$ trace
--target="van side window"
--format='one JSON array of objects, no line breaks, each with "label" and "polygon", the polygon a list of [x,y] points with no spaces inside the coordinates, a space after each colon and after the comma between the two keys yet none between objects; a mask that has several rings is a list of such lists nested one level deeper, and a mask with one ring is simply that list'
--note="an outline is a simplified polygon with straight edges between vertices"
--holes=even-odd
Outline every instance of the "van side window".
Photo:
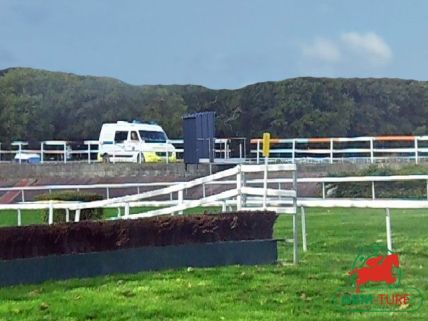
[{"label": "van side window", "polygon": [[115,136],[115,143],[120,143],[126,141],[128,136],[128,131],[116,131]]},{"label": "van side window", "polygon": [[130,140],[133,141],[139,141],[138,135],[136,131],[132,131],[130,136]]}]

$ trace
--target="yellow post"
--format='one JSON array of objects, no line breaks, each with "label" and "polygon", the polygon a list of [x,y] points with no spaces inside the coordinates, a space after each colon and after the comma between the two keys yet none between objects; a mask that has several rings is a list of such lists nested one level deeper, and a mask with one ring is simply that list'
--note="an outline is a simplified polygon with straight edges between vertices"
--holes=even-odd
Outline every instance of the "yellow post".
[{"label": "yellow post", "polygon": [[263,156],[265,157],[269,157],[270,149],[270,133],[264,133],[263,136]]}]

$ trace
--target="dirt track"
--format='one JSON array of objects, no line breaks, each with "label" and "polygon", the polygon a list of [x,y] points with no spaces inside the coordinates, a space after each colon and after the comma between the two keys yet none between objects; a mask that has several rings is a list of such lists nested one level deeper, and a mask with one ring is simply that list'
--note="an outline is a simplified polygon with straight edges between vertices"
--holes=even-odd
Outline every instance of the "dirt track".
[{"label": "dirt track", "polygon": [[[41,178],[32,180],[31,186],[62,185],[79,185],[102,184],[144,183],[163,182],[176,182],[189,181],[199,176],[191,176],[187,177],[175,176],[169,176],[142,176],[120,177],[87,178],[83,177],[77,178]],[[161,188],[161,186],[156,187],[124,188],[115,188],[109,190],[109,198],[127,195],[150,190]],[[312,184],[300,184],[298,187],[299,196],[304,197],[319,196],[321,192],[320,186]],[[235,187],[232,185],[206,185],[205,189],[206,195],[214,194]],[[199,198],[203,195],[202,187],[197,187],[186,191],[186,198]],[[0,179],[0,187],[10,187],[18,185],[21,180],[17,179]],[[26,191],[24,196],[26,201],[34,200],[34,196],[49,191]],[[324,172],[315,173],[313,172],[302,172],[299,177],[307,177],[324,176],[328,174]],[[98,189],[90,191],[98,193],[106,198],[106,189]],[[22,201],[20,192],[14,197],[14,202],[18,202]],[[262,174],[258,175],[253,175],[247,179],[262,179]],[[290,188],[290,185],[282,185],[281,188]],[[278,177],[278,175],[273,174],[269,177]],[[278,184],[271,186],[278,189]],[[0,191],[0,197],[5,193]],[[228,179],[232,180],[233,176]]]}]

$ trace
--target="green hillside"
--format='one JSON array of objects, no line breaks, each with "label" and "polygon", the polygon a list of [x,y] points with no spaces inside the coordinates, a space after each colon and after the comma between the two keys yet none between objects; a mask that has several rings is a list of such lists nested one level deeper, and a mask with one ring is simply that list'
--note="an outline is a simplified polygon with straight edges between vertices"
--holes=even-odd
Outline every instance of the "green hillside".
[{"label": "green hillside", "polygon": [[217,111],[217,136],[238,136],[255,137],[267,130],[280,137],[337,136],[349,136],[387,134],[428,134],[428,82],[394,79],[356,79],[300,78],[254,84],[237,90],[213,90],[193,85],[177,86],[133,86],[111,78],[84,76],[24,68],[14,68],[0,71],[0,141],[4,144],[17,139],[33,141],[49,139],[65,139],[70,140],[97,139],[102,122],[139,119],[148,120],[157,120],[166,130],[170,137],[181,137],[181,116],[186,113],[210,110]]}]

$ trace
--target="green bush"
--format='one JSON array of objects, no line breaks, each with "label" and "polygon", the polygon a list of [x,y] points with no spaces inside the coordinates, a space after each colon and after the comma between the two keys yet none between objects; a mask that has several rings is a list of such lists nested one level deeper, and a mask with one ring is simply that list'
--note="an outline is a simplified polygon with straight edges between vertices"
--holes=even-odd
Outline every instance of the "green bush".
[{"label": "green bush", "polygon": [[[416,199],[426,199],[426,181],[420,180],[416,181],[375,182],[375,192],[376,198],[393,198]],[[406,175],[421,175],[427,173],[427,167],[418,165],[409,165],[398,168],[390,166],[380,165],[372,165],[364,169],[356,171],[329,175],[330,176],[340,177],[347,176],[383,176]],[[349,198],[372,198],[371,182],[350,182],[348,183],[334,183],[326,185],[326,189],[330,197]]]},{"label": "green bush", "polygon": [[[56,201],[71,201],[88,202],[100,200],[104,199],[101,195],[94,193],[82,192],[74,191],[59,191],[61,192],[56,192],[41,194],[36,196],[35,199],[37,201],[47,201],[51,200]],[[91,209],[87,209],[81,210],[80,215],[80,220],[95,220],[103,218],[103,208],[93,208]],[[57,223],[66,222],[66,211],[61,209],[55,209],[53,215],[53,221]],[[43,221],[48,222],[49,215],[48,210],[43,210]],[[70,211],[70,221],[74,221],[75,211]]]}]

